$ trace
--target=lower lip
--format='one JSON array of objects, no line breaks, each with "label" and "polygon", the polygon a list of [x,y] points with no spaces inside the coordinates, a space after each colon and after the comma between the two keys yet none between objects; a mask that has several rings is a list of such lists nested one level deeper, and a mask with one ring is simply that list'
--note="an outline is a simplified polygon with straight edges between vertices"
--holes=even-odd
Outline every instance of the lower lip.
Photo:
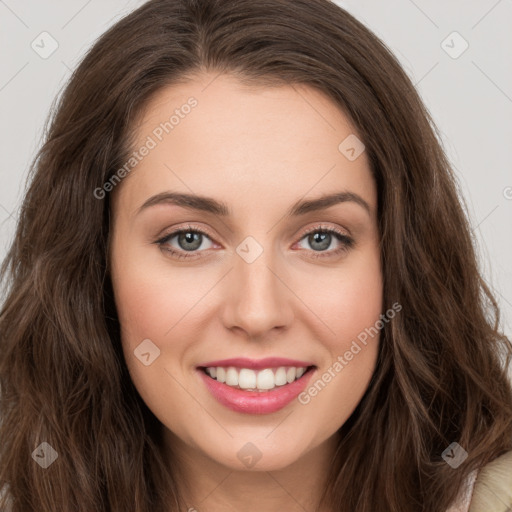
[{"label": "lower lip", "polygon": [[305,388],[316,368],[313,368],[304,373],[300,378],[289,384],[275,388],[271,390],[262,392],[256,391],[252,392],[233,388],[210,377],[201,369],[197,370],[211,394],[224,406],[236,412],[251,414],[269,414],[280,410],[286,406],[296,398]]}]

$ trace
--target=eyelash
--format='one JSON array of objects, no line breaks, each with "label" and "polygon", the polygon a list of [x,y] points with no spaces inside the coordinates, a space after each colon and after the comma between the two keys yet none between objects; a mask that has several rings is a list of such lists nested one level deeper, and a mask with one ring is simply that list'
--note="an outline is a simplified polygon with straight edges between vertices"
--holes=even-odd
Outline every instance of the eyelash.
[{"label": "eyelash", "polygon": [[[311,251],[314,253],[313,258],[327,258],[334,257],[344,252],[346,252],[354,246],[354,240],[350,237],[335,228],[322,226],[318,226],[303,233],[299,240],[300,241],[307,236],[313,233],[332,234],[337,238],[341,245],[338,249],[332,250],[327,252],[323,251]],[[185,259],[194,258],[194,256],[189,255],[184,251],[164,247],[172,238],[183,233],[196,233],[208,237],[210,240],[212,237],[208,233],[199,228],[189,225],[186,228],[180,229],[173,232],[154,242],[156,244],[163,250],[167,251],[174,257],[178,259]],[[201,251],[191,251],[190,254],[194,254]]]}]

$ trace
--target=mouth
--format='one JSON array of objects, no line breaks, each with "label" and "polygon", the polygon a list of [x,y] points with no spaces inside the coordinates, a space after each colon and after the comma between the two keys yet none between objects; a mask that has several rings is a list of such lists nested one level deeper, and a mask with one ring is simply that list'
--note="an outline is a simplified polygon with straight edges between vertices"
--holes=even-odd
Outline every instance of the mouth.
[{"label": "mouth", "polygon": [[274,358],[260,361],[243,359],[218,361],[199,366],[196,369],[207,389],[210,393],[219,403],[233,411],[248,414],[269,414],[280,410],[292,402],[305,388],[318,366],[300,361],[294,361]]},{"label": "mouth", "polygon": [[317,368],[314,364],[308,366],[284,366],[263,368],[259,370],[248,368],[241,368],[233,366],[220,366],[198,367],[199,371],[200,370],[213,380],[235,389],[251,392],[266,392],[286,386],[295,382],[308,373]]}]

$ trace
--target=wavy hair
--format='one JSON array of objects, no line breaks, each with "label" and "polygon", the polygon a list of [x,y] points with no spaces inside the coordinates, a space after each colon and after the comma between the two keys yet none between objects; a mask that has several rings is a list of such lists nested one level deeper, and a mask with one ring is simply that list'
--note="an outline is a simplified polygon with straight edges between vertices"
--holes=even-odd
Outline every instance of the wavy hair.
[{"label": "wavy hair", "polygon": [[[49,511],[104,512],[165,512],[183,510],[173,464],[162,457],[162,425],[148,409],[131,382],[121,350],[120,330],[109,272],[110,196],[98,201],[93,191],[104,185],[122,165],[132,149],[134,125],[152,96],[166,86],[185,82],[200,71],[231,74],[244,83],[271,87],[286,84],[305,84],[325,94],[350,119],[364,143],[378,191],[378,216],[384,284],[384,311],[397,301],[404,310],[383,328],[376,371],[364,396],[343,427],[322,504],[328,509],[367,512],[438,512],[450,506],[470,472],[512,448],[512,389],[506,374],[512,359],[511,342],[500,332],[498,304],[482,277],[464,203],[437,129],[414,87],[390,50],[353,16],[328,0],[151,0],[115,24],[97,40],[76,69],[49,117],[44,143],[33,161],[14,239],[0,271],[5,294],[0,315],[0,487],[3,493],[2,511],[10,502],[13,512]],[[440,455],[455,440],[469,453],[464,463],[454,471]],[[33,452],[45,441],[58,452],[58,459],[45,470],[33,461]]]}]

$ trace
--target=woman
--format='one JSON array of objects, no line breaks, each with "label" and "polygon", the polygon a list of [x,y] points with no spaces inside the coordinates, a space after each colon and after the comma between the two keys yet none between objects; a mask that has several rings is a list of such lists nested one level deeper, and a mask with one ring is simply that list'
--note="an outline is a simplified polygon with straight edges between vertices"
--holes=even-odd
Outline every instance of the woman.
[{"label": "woman", "polygon": [[456,192],[456,183],[429,116],[409,79],[383,44],[348,13],[326,0],[238,0],[151,0],[111,28],[91,49],[66,87],[35,165],[14,242],[2,269],[8,293],[0,317],[1,346],[0,365],[1,409],[0,486],[12,510],[147,511],[293,510],[385,512],[506,510],[512,503],[512,389],[506,375],[512,356],[511,344],[497,329],[498,305],[479,273],[468,224]]}]

